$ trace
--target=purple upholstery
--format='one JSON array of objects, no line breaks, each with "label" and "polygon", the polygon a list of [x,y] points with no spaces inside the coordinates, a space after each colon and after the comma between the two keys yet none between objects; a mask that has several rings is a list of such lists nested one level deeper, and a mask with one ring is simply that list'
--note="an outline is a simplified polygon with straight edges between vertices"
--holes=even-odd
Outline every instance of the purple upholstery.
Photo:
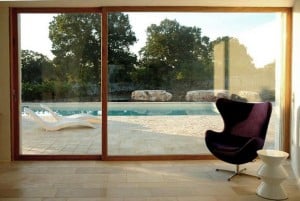
[{"label": "purple upholstery", "polygon": [[270,118],[272,110],[272,106],[270,102],[256,103],[250,103],[240,102],[222,98],[217,100],[216,105],[224,121],[224,130],[221,132],[217,132],[210,130],[206,131],[205,141],[208,148],[214,156],[226,162],[238,165],[252,161],[257,157],[256,151],[263,148]]}]

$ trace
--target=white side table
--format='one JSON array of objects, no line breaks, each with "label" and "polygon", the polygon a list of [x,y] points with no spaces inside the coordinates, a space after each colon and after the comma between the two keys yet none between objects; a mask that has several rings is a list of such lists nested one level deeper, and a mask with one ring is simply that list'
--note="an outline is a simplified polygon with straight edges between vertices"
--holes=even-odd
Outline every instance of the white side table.
[{"label": "white side table", "polygon": [[275,200],[283,200],[288,198],[286,193],[284,189],[281,184],[287,177],[288,175],[285,169],[282,167],[281,162],[286,159],[289,155],[288,153],[282,151],[274,150],[260,150],[256,152],[263,162],[263,165],[259,168],[258,172],[258,176],[261,177],[262,181],[260,185],[258,187],[256,192],[258,196],[260,196],[264,198]]}]

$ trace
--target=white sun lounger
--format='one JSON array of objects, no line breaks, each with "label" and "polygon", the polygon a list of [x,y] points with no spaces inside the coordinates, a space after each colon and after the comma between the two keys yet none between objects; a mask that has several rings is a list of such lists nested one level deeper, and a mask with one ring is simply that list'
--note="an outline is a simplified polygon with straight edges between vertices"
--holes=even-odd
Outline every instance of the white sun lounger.
[{"label": "white sun lounger", "polygon": [[39,124],[40,127],[48,131],[55,131],[67,128],[76,127],[83,127],[94,128],[96,127],[92,124],[86,121],[77,119],[61,119],[54,122],[45,121],[29,108],[24,108],[24,112],[33,118],[34,121]]},{"label": "white sun lounger", "polygon": [[77,119],[89,121],[95,122],[100,121],[100,118],[97,116],[92,115],[88,114],[77,114],[66,116],[60,116],[50,108],[46,105],[42,104],[40,104],[41,107],[47,111],[58,121],[62,119]]}]

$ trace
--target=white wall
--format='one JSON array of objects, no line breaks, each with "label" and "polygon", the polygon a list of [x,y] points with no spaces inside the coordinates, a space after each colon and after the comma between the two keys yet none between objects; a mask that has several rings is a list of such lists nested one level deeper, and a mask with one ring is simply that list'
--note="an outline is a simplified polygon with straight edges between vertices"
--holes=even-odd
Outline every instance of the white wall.
[{"label": "white wall", "polygon": [[293,168],[295,173],[298,178],[298,182],[300,185],[300,86],[300,78],[299,80],[300,74],[300,32],[300,1],[296,1],[293,10],[293,51],[292,58],[293,56],[292,65],[292,95],[293,93],[292,102],[292,127],[291,132],[292,130],[291,139],[291,159]]}]

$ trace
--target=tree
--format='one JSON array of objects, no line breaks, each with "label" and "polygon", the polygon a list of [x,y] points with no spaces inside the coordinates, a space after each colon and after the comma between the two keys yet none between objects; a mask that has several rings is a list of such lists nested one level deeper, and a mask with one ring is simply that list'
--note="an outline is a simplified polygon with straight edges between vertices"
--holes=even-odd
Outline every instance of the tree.
[{"label": "tree", "polygon": [[53,93],[53,80],[56,78],[53,66],[52,61],[49,60],[47,56],[41,54],[33,51],[27,50],[21,50],[21,61],[22,83],[22,101],[28,101],[41,100],[46,93],[51,94]]},{"label": "tree", "polygon": [[128,15],[121,13],[110,13],[108,16],[108,61],[110,69],[114,66],[118,66],[121,68],[117,68],[112,71],[109,76],[111,82],[117,83],[124,82],[131,82],[131,73],[134,69],[134,64],[135,66],[137,60],[137,56],[130,51],[130,46],[134,44],[137,40],[135,34],[132,30],[129,20]]},{"label": "tree", "polygon": [[21,65],[22,79],[22,83],[42,83],[43,80],[50,80],[54,78],[54,71],[52,61],[46,56],[37,52],[36,52],[29,50],[22,50],[21,53]]},{"label": "tree", "polygon": [[120,64],[126,65],[130,64],[134,64],[136,61],[136,55],[130,52],[130,46],[134,44],[137,40],[134,32],[132,31],[128,16],[122,13],[110,13],[108,16],[108,63],[117,65]]},{"label": "tree", "polygon": [[[201,35],[201,29],[196,27],[189,27],[180,25],[176,20],[165,19],[158,25],[153,24],[147,28],[147,39],[146,46],[142,48],[140,52],[141,60],[141,65],[139,69],[137,69],[136,75],[136,79],[140,79],[144,72],[147,71],[149,77],[155,77],[156,86],[152,87],[166,87],[177,83],[180,84],[184,83],[189,85],[185,87],[190,87],[196,81],[202,78],[207,77],[211,78],[212,74],[212,46],[208,37]],[[190,72],[194,72],[192,77]]]},{"label": "tree", "polygon": [[[69,14],[61,14],[56,16],[49,26],[49,37],[52,42],[52,51],[55,56],[54,61],[55,66],[58,70],[60,79],[65,79],[71,82],[84,84],[89,83],[100,83],[101,59],[101,18],[99,14],[95,13]],[[130,27],[128,16],[121,13],[111,13],[108,20],[109,26],[109,36],[108,59],[110,64],[115,64],[127,66],[133,66],[137,58],[129,52],[129,46],[136,42],[136,38]]]},{"label": "tree", "polygon": [[52,42],[52,52],[55,56],[53,61],[57,70],[60,79],[78,83],[91,81],[92,82],[99,82],[100,51],[100,16],[97,14],[83,14],[62,14],[55,16],[53,21],[49,24],[49,37]]}]

